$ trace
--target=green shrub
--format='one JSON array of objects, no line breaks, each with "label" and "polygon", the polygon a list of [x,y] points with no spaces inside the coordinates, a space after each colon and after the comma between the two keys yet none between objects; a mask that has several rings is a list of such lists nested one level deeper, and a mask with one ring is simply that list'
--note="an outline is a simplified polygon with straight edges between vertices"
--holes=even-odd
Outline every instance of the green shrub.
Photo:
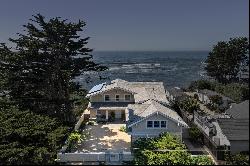
[{"label": "green shrub", "polygon": [[208,89],[213,90],[214,88],[214,84],[211,82],[207,80],[197,80],[192,82],[191,82],[188,88],[189,90],[193,91],[199,89],[197,90]]},{"label": "green shrub", "polygon": [[188,98],[180,102],[180,107],[185,111],[190,112],[188,113],[193,113],[193,111],[198,110],[200,109],[199,105],[196,99],[190,98]]},{"label": "green shrub", "polygon": [[225,155],[225,160],[227,165],[249,165],[249,154],[244,154],[240,153],[233,155],[229,155],[227,152]]},{"label": "green shrub", "polygon": [[81,131],[85,128],[86,124],[87,123],[83,121],[80,126],[79,129],[79,131]]},{"label": "green shrub", "polygon": [[214,165],[214,163],[212,159],[208,156],[202,155],[198,156],[192,156],[191,161],[191,165]]},{"label": "green shrub", "polygon": [[188,129],[189,133],[190,136],[193,141],[200,140],[201,141],[203,137],[203,135],[199,129],[194,125],[193,125]]},{"label": "green shrub", "polygon": [[115,113],[113,112],[111,112],[110,115],[112,118],[115,118]]},{"label": "green shrub", "polygon": [[126,132],[127,132],[126,128],[127,127],[123,126],[121,127],[120,127],[119,131]]},{"label": "green shrub", "polygon": [[195,93],[194,95],[194,99],[199,100],[198,94]]},{"label": "green shrub", "polygon": [[94,121],[90,121],[86,123],[88,124],[86,125],[90,125],[92,126],[96,123]]},{"label": "green shrub", "polygon": [[249,86],[247,85],[237,83],[233,83],[227,84],[225,85],[214,81],[202,80],[196,80],[198,81],[194,81],[190,84],[188,89],[192,91],[196,90],[197,89],[207,89],[218,92],[219,93],[230,98],[236,102],[238,103],[245,100],[249,99]]},{"label": "green shrub", "polygon": [[73,149],[77,148],[77,143],[83,141],[83,140],[80,133],[77,131],[73,131],[69,136],[67,142],[67,147],[68,145],[67,151],[71,151]]}]

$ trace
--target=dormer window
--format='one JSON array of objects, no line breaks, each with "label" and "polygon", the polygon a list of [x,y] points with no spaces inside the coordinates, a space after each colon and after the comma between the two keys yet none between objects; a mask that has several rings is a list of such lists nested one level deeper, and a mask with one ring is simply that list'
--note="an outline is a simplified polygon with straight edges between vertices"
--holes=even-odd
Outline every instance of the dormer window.
[{"label": "dormer window", "polygon": [[108,95],[104,95],[104,101],[110,101],[110,96]]},{"label": "dormer window", "polygon": [[115,95],[116,102],[117,101],[121,100],[120,99],[120,95],[116,94],[118,95]]},{"label": "dormer window", "polygon": [[131,99],[131,95],[130,94],[126,94],[125,97],[125,101],[130,101]]}]

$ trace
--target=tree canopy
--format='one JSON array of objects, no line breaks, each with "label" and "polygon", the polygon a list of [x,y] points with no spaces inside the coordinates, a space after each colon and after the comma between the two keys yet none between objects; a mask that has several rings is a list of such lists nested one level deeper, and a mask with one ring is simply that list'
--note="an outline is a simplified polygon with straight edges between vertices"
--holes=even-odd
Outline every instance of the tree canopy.
[{"label": "tree canopy", "polygon": [[13,164],[17,165],[32,164],[55,164],[55,160],[57,152],[61,147],[63,141],[65,141],[69,131],[69,127],[62,126],[58,121],[47,116],[42,115],[38,115],[29,111],[19,111],[18,109],[5,99],[0,97],[0,165],[5,165]]},{"label": "tree canopy", "polygon": [[193,113],[195,111],[199,110],[200,108],[199,104],[197,100],[193,98],[188,98],[186,99],[182,101],[181,100],[180,107],[180,108],[184,110],[185,111],[190,112],[188,113]]},{"label": "tree canopy", "polygon": [[7,47],[5,43],[0,44],[0,165],[7,164],[37,164],[41,165],[50,164],[55,164],[56,154],[63,144],[73,127],[75,119],[75,114],[80,115],[84,109],[81,109],[88,104],[85,99],[86,91],[78,84],[72,80],[86,71],[101,71],[108,68],[97,64],[93,62],[91,52],[93,50],[86,47],[89,37],[81,38],[79,32],[83,31],[85,26],[85,22],[80,20],[75,23],[69,22],[58,17],[47,20],[41,15],[37,14],[32,18],[30,23],[24,25],[25,30],[25,34],[18,34],[18,39],[9,39],[14,47]]},{"label": "tree canopy", "polygon": [[228,97],[237,102],[237,103],[249,99],[249,86],[247,85],[236,83],[232,83],[224,85],[224,84],[216,82],[217,81],[202,80],[198,80],[193,82],[189,85],[189,90],[193,91],[197,89],[201,90],[202,89],[208,89],[214,91],[215,91]]},{"label": "tree canopy", "polygon": [[190,153],[188,153],[186,148],[184,144],[180,141],[179,137],[173,135],[168,133],[163,133],[160,137],[154,138],[140,138],[134,142],[133,146],[134,150],[135,159],[134,160],[134,164],[139,165],[192,165],[213,165],[213,164],[212,160],[208,157],[206,156],[202,156],[192,157]]},{"label": "tree canopy", "polygon": [[206,72],[207,70],[207,75],[212,77],[216,79],[219,82],[224,84],[232,82],[237,80],[237,76],[242,66],[248,65],[249,51],[249,42],[248,38],[244,37],[239,37],[237,38],[232,38],[227,42],[223,41],[219,42],[214,46],[212,51],[210,52],[208,57],[206,61],[207,65],[205,68]]},{"label": "tree canopy", "polygon": [[25,30],[25,34],[18,33],[19,38],[9,40],[16,46],[13,48],[8,48],[5,44],[1,44],[0,49],[0,65],[1,77],[8,76],[8,78],[4,83],[6,90],[8,90],[12,100],[16,102],[20,110],[28,110],[38,113],[56,117],[64,122],[74,122],[75,119],[72,113],[72,102],[69,95],[79,90],[80,86],[76,83],[72,81],[75,77],[86,71],[101,71],[106,69],[106,67],[98,65],[92,61],[91,49],[87,48],[86,45],[88,43],[89,37],[83,38],[80,37],[79,32],[83,31],[86,24],[85,22],[80,20],[76,23],[69,22],[58,17],[47,20],[42,15],[38,14],[33,17],[28,24],[24,25]]}]

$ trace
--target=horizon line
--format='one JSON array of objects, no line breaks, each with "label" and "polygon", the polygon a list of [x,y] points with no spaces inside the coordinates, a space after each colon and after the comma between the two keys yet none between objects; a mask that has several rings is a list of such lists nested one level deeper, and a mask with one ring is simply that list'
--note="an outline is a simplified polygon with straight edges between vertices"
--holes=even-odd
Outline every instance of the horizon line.
[{"label": "horizon line", "polygon": [[93,49],[93,52],[120,52],[118,51],[123,52],[209,52],[212,50],[97,50]]}]

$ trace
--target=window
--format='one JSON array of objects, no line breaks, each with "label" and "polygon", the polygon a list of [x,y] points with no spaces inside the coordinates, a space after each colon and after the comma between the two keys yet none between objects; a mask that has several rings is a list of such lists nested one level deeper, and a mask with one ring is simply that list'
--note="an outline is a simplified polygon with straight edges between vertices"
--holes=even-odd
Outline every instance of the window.
[{"label": "window", "polygon": [[153,121],[147,121],[147,128],[152,128],[153,126]]},{"label": "window", "polygon": [[158,121],[154,121],[154,128],[159,128],[160,126],[160,122]]},{"label": "window", "polygon": [[161,128],[166,128],[166,121],[161,121]]},{"label": "window", "polygon": [[110,101],[110,96],[108,95],[104,95],[104,101]]},{"label": "window", "polygon": [[130,101],[131,100],[131,96],[128,94],[129,95],[125,95],[125,101]]},{"label": "window", "polygon": [[120,100],[120,95],[116,95],[115,97],[117,102],[118,101]]}]

